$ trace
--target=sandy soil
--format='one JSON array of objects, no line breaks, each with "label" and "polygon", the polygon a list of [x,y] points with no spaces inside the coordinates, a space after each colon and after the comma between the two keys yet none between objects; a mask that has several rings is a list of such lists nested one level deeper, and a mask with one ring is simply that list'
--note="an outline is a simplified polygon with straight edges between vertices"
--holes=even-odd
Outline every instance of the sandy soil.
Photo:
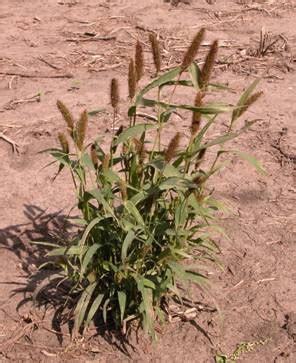
[{"label": "sandy soil", "polygon": [[[295,25],[296,9],[294,2],[287,0],[199,0],[167,2],[159,0],[82,0],[0,0],[0,155],[1,159],[0,190],[1,217],[0,222],[0,362],[50,361],[109,362],[139,361],[152,362],[213,362],[217,353],[231,354],[239,343],[266,340],[266,344],[257,346],[254,350],[241,356],[241,362],[296,362],[296,308],[295,269],[296,247],[295,241],[296,155],[295,51],[296,39]],[[139,38],[144,43],[147,66],[151,60],[148,43],[148,33],[154,31],[160,35],[164,54],[164,68],[178,63],[186,46],[196,31],[203,25],[207,27],[207,40],[220,39],[221,48],[215,70],[216,81],[229,82],[235,100],[244,88],[256,77],[263,77],[260,87],[265,94],[247,116],[260,119],[247,134],[234,143],[233,147],[252,152],[264,165],[269,175],[261,176],[236,158],[229,169],[215,178],[216,195],[223,199],[232,211],[221,221],[230,239],[220,238],[224,270],[213,269],[213,294],[222,314],[213,311],[214,302],[197,291],[193,297],[200,309],[194,321],[170,323],[159,332],[159,343],[152,345],[144,338],[127,349],[129,355],[124,354],[116,339],[101,336],[70,343],[66,333],[61,344],[61,335],[54,333],[50,314],[43,315],[23,299],[30,296],[23,292],[37,268],[41,256],[28,242],[33,239],[47,239],[63,232],[63,217],[69,213],[74,201],[68,177],[64,174],[52,185],[51,180],[55,167],[43,168],[50,160],[49,155],[37,153],[56,144],[56,133],[64,127],[55,105],[57,99],[61,99],[77,113],[87,107],[89,111],[104,108],[91,119],[89,135],[100,134],[108,141],[110,125],[109,82],[115,75],[121,82],[121,111],[118,122],[123,122],[127,103],[126,71],[129,57],[133,55],[135,39]],[[269,35],[266,48],[258,55],[260,32],[263,26]],[[188,134],[188,125],[185,120],[174,125]],[[17,150],[13,151],[7,140],[14,140]],[[206,43],[199,57],[203,57],[208,48]]]}]

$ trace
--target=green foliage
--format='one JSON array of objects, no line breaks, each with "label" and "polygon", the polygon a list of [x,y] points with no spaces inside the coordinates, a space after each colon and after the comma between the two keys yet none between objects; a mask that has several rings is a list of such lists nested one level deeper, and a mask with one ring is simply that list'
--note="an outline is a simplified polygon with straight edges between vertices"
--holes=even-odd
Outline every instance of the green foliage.
[{"label": "green foliage", "polygon": [[[195,62],[186,70],[182,70],[182,77],[193,80],[180,80],[180,66],[163,74],[138,92],[128,112],[131,124],[113,136],[108,152],[102,150],[105,146],[96,141],[90,148],[84,142],[87,113],[82,114],[79,125],[68,130],[74,146],[73,154],[65,147],[48,151],[60,163],[59,172],[66,167],[70,171],[77,196],[77,205],[81,213],[79,224],[80,230],[73,240],[65,242],[64,246],[54,246],[48,256],[57,256],[56,265],[61,270],[63,278],[69,282],[76,300],[74,313],[75,331],[78,332],[100,314],[106,323],[112,321],[117,328],[122,328],[134,318],[139,319],[145,331],[154,336],[154,325],[156,320],[162,320],[161,302],[167,297],[174,296],[181,300],[184,289],[180,289],[180,284],[194,283],[206,288],[207,276],[201,273],[209,261],[215,261],[216,246],[208,229],[215,224],[215,214],[222,204],[215,200],[206,187],[208,179],[225,164],[218,164],[221,156],[226,155],[225,144],[245,131],[251,123],[233,131],[233,124],[238,115],[233,107],[222,103],[204,102],[207,92],[199,88],[201,71]],[[180,135],[174,137],[166,148],[161,145],[170,127],[168,123],[170,118],[180,108],[201,116],[202,127],[191,133],[190,140],[179,140]],[[188,86],[194,93],[202,92],[203,104],[199,107],[192,105],[182,105],[170,102],[177,87]],[[207,131],[217,123],[217,114],[233,111],[229,131],[205,142]],[[156,115],[157,122],[137,122],[137,112],[144,107]],[[252,86],[239,101],[238,107],[243,107],[254,90]],[[206,151],[213,146],[214,159],[204,164]],[[260,168],[259,164],[245,154],[235,151],[235,155],[240,155]],[[174,87],[169,101],[163,97],[163,90],[168,90]],[[157,99],[146,98],[150,90],[157,90]],[[221,86],[210,84],[210,89],[225,89]],[[65,109],[69,119],[69,111],[60,103],[58,108]]]}]

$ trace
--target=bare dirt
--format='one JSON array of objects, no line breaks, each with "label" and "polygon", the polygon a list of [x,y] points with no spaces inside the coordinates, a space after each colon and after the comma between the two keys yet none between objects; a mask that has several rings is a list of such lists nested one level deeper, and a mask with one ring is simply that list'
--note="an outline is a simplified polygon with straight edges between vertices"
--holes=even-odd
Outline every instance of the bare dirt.
[{"label": "bare dirt", "polygon": [[[0,361],[26,362],[69,361],[124,362],[129,361],[160,362],[213,362],[217,353],[230,355],[239,343],[263,340],[266,344],[257,344],[252,351],[241,355],[241,362],[296,362],[296,274],[295,270],[296,248],[296,183],[296,144],[295,59],[296,33],[295,29],[296,9],[294,1],[285,0],[193,0],[189,1],[93,0],[0,0],[0,153],[1,161],[0,188],[1,217],[0,222]],[[71,342],[66,330],[61,344],[61,336],[52,325],[52,310],[43,316],[43,310],[34,310],[29,302],[24,305],[24,298],[30,298],[30,293],[23,293],[40,260],[40,253],[28,242],[33,239],[44,240],[64,232],[64,220],[74,203],[69,179],[65,173],[52,184],[51,179],[56,170],[54,166],[42,169],[52,159],[46,154],[37,154],[42,150],[56,145],[56,135],[64,126],[55,105],[57,99],[61,99],[77,113],[86,108],[90,111],[104,108],[91,118],[89,136],[100,134],[105,143],[110,136],[109,82],[114,75],[121,81],[121,110],[117,124],[124,122],[127,100],[126,71],[129,57],[133,55],[136,38],[143,42],[147,67],[151,61],[148,40],[149,31],[159,34],[163,48],[164,68],[177,65],[191,38],[202,25],[207,28],[207,41],[219,38],[221,47],[215,70],[215,80],[227,83],[233,91],[232,100],[236,100],[243,89],[256,77],[263,77],[259,87],[265,94],[248,114],[248,118],[260,119],[250,131],[233,144],[234,148],[251,152],[265,165],[268,175],[263,177],[237,159],[212,182],[218,196],[225,201],[231,212],[222,216],[222,225],[230,238],[220,237],[221,257],[224,269],[213,269],[212,276],[214,302],[197,290],[192,297],[198,309],[197,317],[191,321],[175,321],[160,329],[158,344],[152,344],[144,337],[132,347],[126,346],[129,356],[123,352],[116,339],[102,336]],[[175,122],[172,132],[177,128],[188,135],[188,121]],[[263,26],[268,36],[260,50],[259,41]],[[209,47],[206,43],[199,56],[201,60]],[[220,309],[220,314],[212,309],[216,303]],[[15,142],[14,151],[8,140]],[[146,75],[145,83],[152,73]]]}]

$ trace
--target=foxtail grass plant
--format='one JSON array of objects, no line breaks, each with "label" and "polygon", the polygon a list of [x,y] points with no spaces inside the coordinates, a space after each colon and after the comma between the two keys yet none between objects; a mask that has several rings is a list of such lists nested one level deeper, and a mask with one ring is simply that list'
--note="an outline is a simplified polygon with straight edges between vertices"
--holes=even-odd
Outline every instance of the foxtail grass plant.
[{"label": "foxtail grass plant", "polygon": [[[59,172],[64,168],[68,168],[71,174],[81,216],[75,222],[80,226],[76,236],[60,245],[53,245],[48,255],[53,258],[60,274],[61,283],[66,281],[71,288],[68,306],[72,309],[75,334],[81,332],[98,316],[107,324],[111,324],[125,333],[128,325],[133,320],[138,321],[147,333],[155,338],[155,324],[166,320],[166,314],[162,307],[164,301],[174,298],[181,302],[187,290],[180,287],[193,282],[205,290],[208,284],[207,264],[215,261],[218,248],[210,231],[216,224],[216,214],[222,205],[213,196],[208,187],[208,180],[224,166],[228,155],[235,154],[251,162],[260,170],[260,166],[252,156],[227,148],[227,142],[238,137],[252,125],[254,121],[249,121],[240,127],[238,120],[262,93],[254,93],[258,80],[254,81],[241,96],[236,106],[207,100],[209,90],[213,96],[218,89],[218,96],[227,87],[211,82],[218,46],[217,40],[213,43],[201,70],[195,60],[198,49],[205,33],[203,28],[196,36],[185,54],[181,65],[161,74],[161,64],[159,46],[155,35],[150,35],[154,62],[158,76],[137,92],[137,84],[144,72],[141,44],[137,43],[134,59],[129,62],[128,85],[130,104],[128,116],[132,123],[128,126],[122,127],[113,135],[109,150],[96,139],[89,144],[86,141],[88,118],[87,112],[83,111],[77,123],[63,103],[58,101],[57,106],[65,122],[67,131],[74,147],[71,152],[66,135],[61,132],[58,137],[62,147],[48,151],[59,164]],[[191,112],[192,116],[188,123],[188,138],[169,124],[173,114],[183,110]],[[192,90],[193,104],[168,103],[169,92],[182,87]],[[230,115],[228,130],[211,138],[208,131],[216,125],[221,113]],[[111,104],[115,112],[118,106],[119,94],[118,82],[114,78],[111,82]],[[137,116],[143,108],[153,117],[141,119]],[[148,95],[153,89],[157,91],[157,99]],[[153,142],[156,134],[161,142]]]}]

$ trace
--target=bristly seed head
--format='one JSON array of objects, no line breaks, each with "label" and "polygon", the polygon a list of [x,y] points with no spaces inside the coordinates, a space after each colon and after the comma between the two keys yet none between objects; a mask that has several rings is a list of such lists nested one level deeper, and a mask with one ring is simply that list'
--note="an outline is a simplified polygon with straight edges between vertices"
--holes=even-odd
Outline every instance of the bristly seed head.
[{"label": "bristly seed head", "polygon": [[69,110],[62,101],[58,100],[57,102],[57,106],[65,121],[68,127],[69,133],[70,131],[71,136],[73,136],[74,125],[75,125],[74,119],[70,111]]},{"label": "bristly seed head", "polygon": [[146,152],[144,144],[142,140],[139,140],[135,138],[132,140],[135,146],[135,149],[138,156],[140,162],[143,162],[146,156]]},{"label": "bristly seed head", "polygon": [[76,132],[76,144],[79,150],[82,150],[86,134],[87,127],[88,121],[88,115],[86,110],[85,110],[81,113],[78,123],[77,121]]},{"label": "bristly seed head", "polygon": [[96,169],[98,166],[98,156],[97,156],[95,144],[92,144],[91,147],[91,159],[94,166]]},{"label": "bristly seed head", "polygon": [[110,154],[106,154],[102,162],[102,167],[103,171],[107,171],[109,169],[110,159],[111,158]]},{"label": "bristly seed head", "polygon": [[66,137],[64,133],[58,133],[58,139],[62,148],[62,149],[65,154],[68,154],[69,152],[69,145]]},{"label": "bristly seed head", "polygon": [[157,73],[159,73],[161,69],[161,57],[159,43],[155,34],[154,33],[150,33],[149,35],[149,39],[151,46],[152,50],[153,60]]},{"label": "bristly seed head", "polygon": [[128,197],[127,190],[126,182],[121,179],[119,182],[119,186],[123,202],[124,201],[126,201]]},{"label": "bristly seed head", "polygon": [[181,135],[180,132],[177,132],[174,136],[169,143],[169,144],[166,151],[165,152],[165,161],[168,162],[172,160],[176,155],[178,150]]},{"label": "bristly seed head", "polygon": [[130,99],[133,99],[136,93],[136,80],[135,67],[133,59],[130,59],[128,77],[128,81],[129,95]]},{"label": "bristly seed head", "polygon": [[144,61],[143,52],[143,48],[138,39],[136,44],[135,51],[135,65],[136,81],[139,82],[139,81],[142,77],[144,73]]},{"label": "bristly seed head", "polygon": [[201,174],[201,175],[196,176],[193,180],[193,183],[197,185],[201,185],[205,180],[205,176]]},{"label": "bristly seed head", "polygon": [[240,107],[242,108],[238,110],[238,116],[236,117],[239,117],[253,104],[262,96],[263,92],[264,91],[260,91],[253,94],[248,98],[243,107]]},{"label": "bristly seed head", "polygon": [[[193,112],[192,116],[191,131],[192,136],[194,137],[197,133],[200,127],[201,119],[201,113],[199,112]],[[202,105],[202,100],[203,96],[202,92],[198,92],[196,95],[194,103],[195,108],[196,107],[201,107]]]},{"label": "bristly seed head", "polygon": [[197,159],[195,165],[195,169],[197,170],[202,162],[204,158],[205,154],[207,150],[207,148],[202,148],[204,149],[201,149],[197,157]]},{"label": "bristly seed head", "polygon": [[205,62],[201,71],[201,85],[203,90],[207,90],[210,79],[215,62],[218,51],[218,42],[216,39],[212,44],[208,53],[206,57]]},{"label": "bristly seed head", "polygon": [[119,84],[117,79],[115,78],[114,77],[111,81],[110,94],[111,104],[114,110],[117,111],[118,106],[119,102]]},{"label": "bristly seed head", "polygon": [[205,28],[201,28],[200,30],[195,36],[191,44],[188,48],[184,55],[183,60],[181,66],[181,73],[189,67],[190,65],[194,60],[202,42],[204,38],[205,32]]},{"label": "bristly seed head", "polygon": [[118,137],[122,132],[124,128],[123,125],[120,125],[120,126],[116,132],[115,135],[116,136]]},{"label": "bristly seed head", "polygon": [[138,138],[133,138],[132,141],[135,147],[136,152],[138,153],[138,152],[141,148],[141,144],[140,140],[136,139]]}]

